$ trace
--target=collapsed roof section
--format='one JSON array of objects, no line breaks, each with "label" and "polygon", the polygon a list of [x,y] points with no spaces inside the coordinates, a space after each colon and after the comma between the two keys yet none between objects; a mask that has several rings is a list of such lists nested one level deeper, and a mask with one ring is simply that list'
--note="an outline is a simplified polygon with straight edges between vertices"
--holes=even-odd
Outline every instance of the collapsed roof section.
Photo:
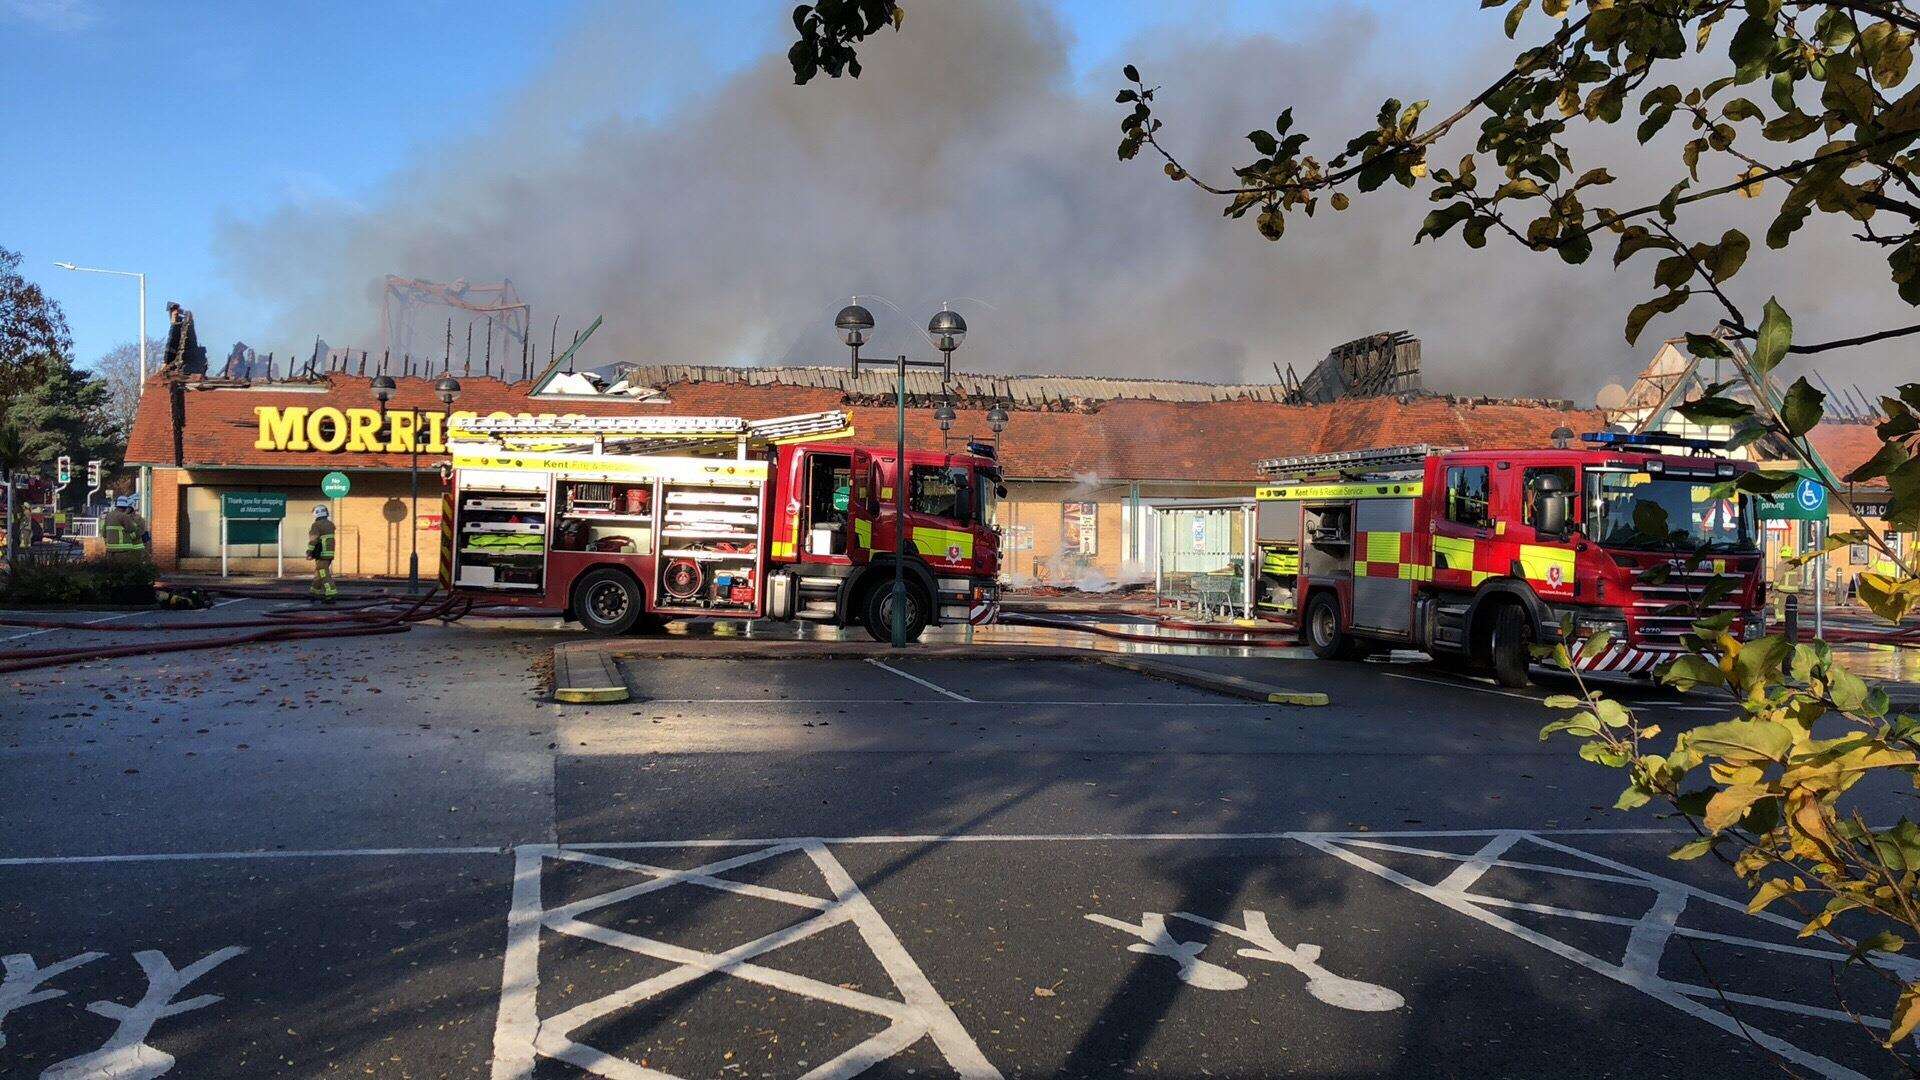
[{"label": "collapsed roof section", "polygon": [[1342,398],[1388,396],[1422,391],[1420,364],[1422,343],[1407,330],[1378,332],[1337,346],[1302,379],[1296,376],[1290,363],[1283,373],[1276,368],[1283,390],[1283,401],[1290,404],[1328,403]]}]

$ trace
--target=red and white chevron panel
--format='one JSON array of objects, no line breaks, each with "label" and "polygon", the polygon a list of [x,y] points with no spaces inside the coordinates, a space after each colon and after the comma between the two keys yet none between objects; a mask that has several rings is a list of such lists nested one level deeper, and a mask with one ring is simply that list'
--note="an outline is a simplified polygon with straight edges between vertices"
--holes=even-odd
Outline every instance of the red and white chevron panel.
[{"label": "red and white chevron panel", "polygon": [[1586,656],[1584,649],[1574,657],[1575,666],[1583,672],[1619,674],[1630,674],[1649,671],[1659,663],[1675,654],[1669,651],[1653,651],[1615,643],[1596,655]]}]

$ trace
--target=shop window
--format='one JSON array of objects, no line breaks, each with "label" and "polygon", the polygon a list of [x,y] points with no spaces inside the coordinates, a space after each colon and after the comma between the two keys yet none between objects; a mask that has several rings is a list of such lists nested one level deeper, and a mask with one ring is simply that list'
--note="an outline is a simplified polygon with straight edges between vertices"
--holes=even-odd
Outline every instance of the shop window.
[{"label": "shop window", "polygon": [[[183,488],[184,519],[180,550],[183,557],[217,559],[220,555],[220,495],[225,492],[272,491],[287,494],[287,508],[281,536],[283,549],[289,562],[303,558],[307,533],[313,519],[313,507],[326,501],[316,488],[294,488],[228,485],[224,486],[196,486]],[[272,543],[228,545],[229,558],[274,558],[276,549]]]},{"label": "shop window", "polygon": [[1485,528],[1490,526],[1491,520],[1488,496],[1488,467],[1451,467],[1447,469],[1446,490],[1446,516],[1450,521],[1471,527]]}]

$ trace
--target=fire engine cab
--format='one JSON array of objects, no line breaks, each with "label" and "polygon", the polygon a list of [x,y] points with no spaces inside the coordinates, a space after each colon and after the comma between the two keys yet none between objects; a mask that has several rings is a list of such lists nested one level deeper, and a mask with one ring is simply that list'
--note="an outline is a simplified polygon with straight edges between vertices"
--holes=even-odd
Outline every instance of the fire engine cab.
[{"label": "fire engine cab", "polygon": [[863,627],[879,641],[892,637],[894,566],[905,573],[904,624],[910,640],[932,623],[987,623],[997,612],[998,539],[993,510],[1004,490],[992,448],[972,444],[964,454],[911,450],[899,461],[894,450],[851,444],[848,416],[838,411],[751,421],[728,417],[495,417],[463,421],[449,436],[452,474],[443,511],[442,584],[492,603],[561,610],[596,634],[611,635],[654,629],[675,618],[794,619]]},{"label": "fire engine cab", "polygon": [[[1531,644],[1558,641],[1562,617],[1571,615],[1580,637],[1608,630],[1612,641],[1596,654],[1575,653],[1580,670],[1640,675],[1682,650],[1680,637],[1697,617],[1679,606],[1702,600],[1715,579],[1730,579],[1731,590],[1706,604],[1703,614],[1734,612],[1734,634],[1755,638],[1762,632],[1762,558],[1753,504],[1745,494],[1726,495],[1727,483],[1755,465],[1708,454],[1717,444],[1660,434],[1583,436],[1589,446],[1552,449],[1470,451],[1421,445],[1268,460],[1256,466],[1276,483],[1257,490],[1257,536],[1267,568],[1266,592],[1293,601],[1303,638],[1322,658],[1359,658],[1378,648],[1425,650],[1440,662],[1487,669],[1507,687],[1528,685]],[[1277,578],[1272,568],[1291,554],[1294,574]]]}]

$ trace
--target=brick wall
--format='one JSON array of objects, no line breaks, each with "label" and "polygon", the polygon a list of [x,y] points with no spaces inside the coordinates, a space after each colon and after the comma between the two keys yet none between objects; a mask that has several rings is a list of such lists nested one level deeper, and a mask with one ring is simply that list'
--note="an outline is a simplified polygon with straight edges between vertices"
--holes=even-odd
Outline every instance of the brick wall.
[{"label": "brick wall", "polygon": [[151,472],[149,529],[152,536],[152,552],[156,565],[163,571],[178,570],[180,526],[183,516],[179,491],[183,470],[157,467]]}]

